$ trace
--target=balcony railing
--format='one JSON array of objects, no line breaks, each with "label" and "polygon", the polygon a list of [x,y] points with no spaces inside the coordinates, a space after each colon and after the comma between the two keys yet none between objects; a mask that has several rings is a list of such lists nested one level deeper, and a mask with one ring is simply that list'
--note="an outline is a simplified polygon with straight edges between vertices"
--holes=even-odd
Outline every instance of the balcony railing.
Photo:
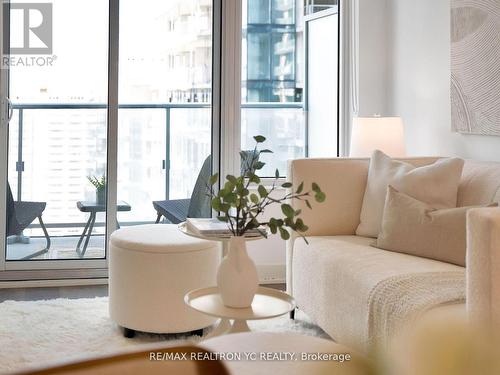
[{"label": "balcony railing", "polygon": [[[59,104],[53,103],[14,103],[13,108],[17,113],[17,125],[15,120],[9,126],[17,126],[17,152],[15,166],[17,185],[15,190],[17,191],[17,200],[22,200],[23,196],[23,174],[25,169],[24,152],[23,138],[25,135],[25,118],[28,111],[35,110],[93,110],[99,109],[103,110],[107,109],[107,104],[87,103],[78,104],[68,103]],[[165,128],[165,159],[163,163],[165,171],[165,199],[170,198],[171,182],[170,158],[171,154],[171,142],[176,140],[171,140],[172,121],[171,112],[178,109],[193,110],[206,109],[211,108],[211,104],[207,103],[172,103],[144,104],[120,104],[118,109],[155,110],[159,110],[164,111],[163,119]],[[303,107],[302,103],[248,103],[240,105],[242,109],[253,110],[261,110],[264,112],[271,110],[300,110],[300,114]],[[47,223],[47,227],[52,228],[77,228],[85,226],[85,222],[69,222],[51,222]],[[289,149],[300,147],[290,143]],[[29,228],[38,228],[40,225],[34,224]],[[103,226],[103,223],[96,223],[96,227]],[[155,216],[152,214],[152,222]],[[11,153],[10,158],[14,157]],[[140,222],[134,222],[135,225]]]}]

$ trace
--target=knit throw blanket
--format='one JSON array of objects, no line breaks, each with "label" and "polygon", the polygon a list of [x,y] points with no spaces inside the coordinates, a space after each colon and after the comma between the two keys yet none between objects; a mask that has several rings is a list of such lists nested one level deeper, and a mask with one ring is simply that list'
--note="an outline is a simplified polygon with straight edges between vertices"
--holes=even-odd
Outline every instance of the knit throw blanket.
[{"label": "knit throw blanket", "polygon": [[372,348],[385,348],[392,337],[405,325],[414,321],[429,309],[446,304],[461,303],[465,302],[465,270],[463,271],[417,273],[397,276],[381,281],[372,291],[368,300],[369,306],[368,346]]}]

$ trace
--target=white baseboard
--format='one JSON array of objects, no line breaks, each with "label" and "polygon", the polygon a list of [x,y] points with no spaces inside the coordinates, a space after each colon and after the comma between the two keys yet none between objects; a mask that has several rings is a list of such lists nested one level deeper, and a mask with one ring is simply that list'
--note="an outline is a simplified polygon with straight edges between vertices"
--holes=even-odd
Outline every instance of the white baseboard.
[{"label": "white baseboard", "polygon": [[[108,278],[89,278],[87,279],[70,279],[48,280],[38,280],[16,281],[0,281],[0,289],[42,287],[80,286],[89,285],[104,285],[108,283]],[[257,268],[260,284],[274,284],[285,283],[286,277],[286,268],[284,264],[259,264]]]},{"label": "white baseboard", "polygon": [[15,281],[0,281],[0,289],[25,288],[50,287],[80,286],[95,285],[104,285],[108,284],[108,278],[90,278],[88,279],[73,279],[43,280],[37,280]]},{"label": "white baseboard", "polygon": [[286,266],[283,264],[258,264],[257,268],[259,279],[260,284],[266,284],[285,283],[286,279]]}]

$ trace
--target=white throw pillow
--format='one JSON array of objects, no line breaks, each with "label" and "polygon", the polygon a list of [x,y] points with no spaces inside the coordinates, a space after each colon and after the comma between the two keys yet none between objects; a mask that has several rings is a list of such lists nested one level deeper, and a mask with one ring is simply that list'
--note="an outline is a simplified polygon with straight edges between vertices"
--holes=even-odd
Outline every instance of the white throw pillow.
[{"label": "white throw pillow", "polygon": [[412,165],[405,162],[394,160],[377,149],[371,157],[366,188],[360,216],[360,223],[356,231],[357,235],[369,237],[377,237],[381,226],[387,189],[390,184],[399,191],[425,203],[434,208],[439,209],[456,207],[458,187],[462,172],[464,161],[458,158],[449,158],[441,159],[432,164],[416,168]]}]

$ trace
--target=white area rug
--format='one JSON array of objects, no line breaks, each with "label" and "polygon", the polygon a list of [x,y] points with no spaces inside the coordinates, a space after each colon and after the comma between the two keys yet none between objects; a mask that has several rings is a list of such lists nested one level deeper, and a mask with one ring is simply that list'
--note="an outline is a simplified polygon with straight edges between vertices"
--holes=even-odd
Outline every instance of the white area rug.
[{"label": "white area rug", "polygon": [[[0,304],[0,372],[4,373],[35,366],[41,366],[55,362],[110,353],[128,349],[149,343],[171,341],[186,339],[197,341],[201,340],[198,336],[137,334],[132,340],[124,338],[120,329],[108,316],[108,297],[86,299],[58,299],[39,301],[6,301]],[[288,315],[273,319],[249,322],[250,328],[257,331],[280,332],[293,332],[313,336],[328,337],[320,328],[310,322],[306,315],[298,311],[295,321],[289,320]]]}]

